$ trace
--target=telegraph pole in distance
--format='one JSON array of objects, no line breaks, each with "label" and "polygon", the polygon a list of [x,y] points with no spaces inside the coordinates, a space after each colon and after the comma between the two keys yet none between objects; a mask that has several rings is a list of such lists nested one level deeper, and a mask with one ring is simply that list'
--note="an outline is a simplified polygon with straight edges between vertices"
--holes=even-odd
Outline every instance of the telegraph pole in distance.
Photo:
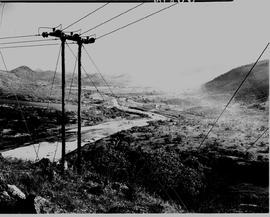
[{"label": "telegraph pole in distance", "polygon": [[45,32],[42,33],[42,36],[45,37],[51,36],[55,37],[60,38],[61,42],[61,46],[62,68],[62,116],[61,125],[62,143],[62,148],[61,167],[62,173],[64,173],[65,167],[65,152],[66,148],[65,133],[65,47],[66,37],[64,33],[60,30],[55,30],[55,28],[53,28],[53,31],[49,33]]}]

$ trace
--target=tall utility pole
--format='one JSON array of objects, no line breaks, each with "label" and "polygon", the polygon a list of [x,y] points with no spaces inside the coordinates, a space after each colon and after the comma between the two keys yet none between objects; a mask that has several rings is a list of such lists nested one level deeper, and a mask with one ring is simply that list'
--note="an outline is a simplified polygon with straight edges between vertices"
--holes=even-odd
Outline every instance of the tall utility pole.
[{"label": "tall utility pole", "polygon": [[66,37],[64,33],[60,30],[55,30],[55,28],[53,28],[53,31],[49,33],[45,32],[42,33],[42,36],[45,37],[51,36],[59,38],[61,41],[61,45],[62,67],[62,116],[61,125],[62,143],[62,152],[61,165],[62,173],[64,173],[65,165],[65,149],[66,145],[65,140],[65,47]]},{"label": "tall utility pole", "polygon": [[66,147],[65,140],[65,41],[66,41],[65,37],[61,37],[62,56],[62,120],[61,124],[62,124],[61,130],[62,138],[62,156],[61,165],[62,171],[64,174],[65,164],[65,151]]},{"label": "tall utility pole", "polygon": [[71,32],[71,35],[67,36],[67,39],[70,40],[77,42],[78,46],[78,108],[77,112],[78,118],[77,140],[77,170],[80,175],[82,171],[81,160],[81,60],[82,48],[83,44],[87,44],[94,43],[96,39],[87,37],[85,38],[80,37],[78,34],[74,34],[74,36]]},{"label": "tall utility pole", "polygon": [[80,40],[78,43],[78,112],[77,110],[78,116],[78,121],[77,142],[78,142],[77,147],[77,165],[78,173],[81,174],[81,138],[81,58],[82,44]]},{"label": "tall utility pole", "polygon": [[62,170],[64,173],[65,155],[65,118],[64,120],[65,114],[65,44],[66,40],[69,40],[77,42],[78,46],[78,112],[78,120],[77,141],[77,169],[78,173],[81,173],[81,168],[82,170],[81,163],[81,57],[82,45],[85,44],[95,43],[95,38],[89,38],[88,36],[84,38],[80,37],[80,35],[76,34],[70,33],[70,35],[66,35],[63,31],[53,29],[52,33],[43,32],[42,35],[44,37],[52,36],[60,38],[61,42],[62,50],[62,157],[61,164]]}]

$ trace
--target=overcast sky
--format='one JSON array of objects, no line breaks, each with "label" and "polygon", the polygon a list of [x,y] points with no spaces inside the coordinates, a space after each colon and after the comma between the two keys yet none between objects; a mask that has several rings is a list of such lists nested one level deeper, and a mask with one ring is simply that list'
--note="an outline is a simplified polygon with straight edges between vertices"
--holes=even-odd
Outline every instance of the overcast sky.
[{"label": "overcast sky", "polygon": [[[162,12],[150,18],[119,31],[107,37],[97,40],[95,44],[87,45],[89,51],[102,73],[107,74],[130,74],[136,82],[145,85],[162,87],[166,89],[175,89],[190,88],[207,81],[225,72],[234,67],[249,63],[254,62],[270,38],[270,25],[269,0],[236,0],[232,3],[212,3],[180,4]],[[56,26],[60,24],[67,25],[78,19],[104,3],[69,4],[65,3],[58,4],[24,3],[10,3],[5,5],[4,14],[0,31],[0,37],[6,36],[36,34],[39,26]],[[27,65],[33,69],[54,70],[59,46],[11,49],[2,50],[9,70],[22,65]],[[111,3],[98,12],[68,29],[73,30],[81,29],[84,31],[123,11],[133,7],[135,3]],[[95,30],[91,34],[100,35],[166,6],[162,3],[146,3],[146,4],[127,14]],[[67,71],[72,71],[74,61],[67,48]],[[95,72],[88,59],[83,53],[83,63],[91,72]],[[269,58],[269,51],[261,59]],[[0,61],[0,68],[4,69],[3,65]],[[10,39],[11,42],[19,39]],[[34,39],[42,39],[40,36]],[[19,40],[30,40],[27,38]],[[77,46],[73,46],[75,51]]]}]

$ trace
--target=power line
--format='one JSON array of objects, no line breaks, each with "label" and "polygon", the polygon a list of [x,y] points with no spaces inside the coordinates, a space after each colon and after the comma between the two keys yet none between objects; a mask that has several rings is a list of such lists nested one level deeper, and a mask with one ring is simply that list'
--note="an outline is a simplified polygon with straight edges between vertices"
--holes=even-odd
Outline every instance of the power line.
[{"label": "power line", "polygon": [[52,91],[55,80],[57,70],[60,57],[61,50],[61,46],[60,45],[58,54],[55,68],[53,78],[52,83],[49,94],[49,101],[47,105],[47,109],[46,110],[49,108],[51,93],[52,95]]},{"label": "power line", "polygon": [[[82,64],[82,68],[88,78],[97,91],[105,102],[105,99],[102,94],[97,87],[93,81],[90,76],[87,72],[83,66]],[[76,57],[76,56],[73,51],[67,43],[67,46],[71,52],[74,57],[75,59]]]},{"label": "power line", "polygon": [[[51,44],[47,43],[49,44],[44,44],[32,45],[28,45],[14,46],[10,46],[0,47],[0,49],[6,49],[19,48],[23,48],[36,47],[51,46],[59,45],[59,43],[49,43]],[[66,43],[69,44],[77,44],[75,43],[71,42],[73,43]]]},{"label": "power line", "polygon": [[110,2],[106,3],[99,7],[93,11],[92,11],[84,16],[78,20],[72,23],[63,29],[61,30],[63,31],[68,28],[79,22],[89,16],[93,14],[104,7],[109,4],[109,3]]},{"label": "power line", "polygon": [[1,17],[0,28],[1,28],[3,20],[4,13],[5,3],[3,3],[3,6],[1,12]]},{"label": "power line", "polygon": [[93,27],[82,33],[80,34],[82,35],[101,26],[121,16],[137,8],[138,7],[143,5],[145,3],[141,3],[137,5],[117,15],[97,25]]},{"label": "power line", "polygon": [[269,44],[268,42],[266,46],[259,56],[256,61],[250,69],[238,87],[235,91],[226,105],[216,120],[215,120],[210,129],[206,135],[203,139],[199,146],[200,149],[201,146],[204,142],[216,124],[227,108],[239,90],[248,77],[251,73],[254,68],[257,64],[264,53],[268,47],[269,45]]},{"label": "power line", "polygon": [[[2,12],[1,10],[2,14],[1,15],[0,28],[2,27],[3,15],[4,11],[5,3],[3,3]],[[3,132],[2,130],[1,135],[2,141],[3,139]]]},{"label": "power line", "polygon": [[6,42],[4,42],[0,43],[0,45],[11,44],[26,43],[31,43],[40,42],[45,41],[43,42],[48,41],[54,41],[59,39],[42,39],[40,40],[35,40],[21,41]]},{"label": "power line", "polygon": [[258,98],[255,100],[263,100],[269,98],[269,94],[268,96],[260,97],[262,98]]},{"label": "power line", "polygon": [[109,32],[102,35],[96,38],[97,39],[95,40],[100,39],[106,36],[118,31],[127,27],[138,22],[148,18],[163,11],[172,7],[178,4],[179,3],[175,3],[173,4],[168,6],[157,11],[150,14],[139,19],[125,25]]},{"label": "power line", "polygon": [[7,39],[23,38],[31,37],[40,36],[40,34],[34,34],[30,35],[25,35],[11,36],[0,37],[0,40]]},{"label": "power line", "polygon": [[[24,116],[23,111],[21,108],[17,95],[13,90],[11,87],[11,91],[12,90],[14,96],[15,96],[16,101],[21,114],[22,119],[25,125],[27,131],[29,135],[31,140],[32,140],[32,137],[29,130],[26,120]],[[6,71],[8,72],[8,70],[5,62],[4,57],[1,50],[0,49],[0,53],[4,66]],[[38,151],[37,151],[35,146],[33,145],[34,150],[36,155],[36,161],[39,157],[38,156]]]},{"label": "power line", "polygon": [[267,127],[259,136],[247,149],[246,151],[248,151],[252,146],[256,144],[259,139],[269,130],[269,127]]},{"label": "power line", "polygon": [[[55,68],[53,78],[51,87],[49,95],[49,102],[48,102],[46,110],[49,108],[50,100],[51,95],[53,86],[55,81],[55,78],[57,70],[60,57],[61,49],[61,45],[60,45],[58,54]],[[54,153],[53,159],[53,163],[54,162],[56,155],[56,154],[58,147],[58,140],[57,142],[56,149]]]},{"label": "power line", "polygon": [[70,93],[71,95],[71,90],[73,83],[75,73],[77,64],[78,56],[76,56],[74,67],[72,75],[72,79],[70,85],[68,97],[68,101],[69,101]]},{"label": "power line", "polygon": [[105,84],[108,88],[112,95],[116,98],[116,96],[111,89],[110,86],[105,79],[102,74],[97,65],[94,61],[92,57],[91,57],[89,53],[83,45],[83,47],[88,57],[96,69],[96,70],[100,75]]},{"label": "power line", "polygon": [[104,102],[105,100],[105,99],[103,95],[99,90],[90,76],[84,68],[82,67],[86,75],[90,81],[93,86],[94,86],[96,90],[100,95],[102,98]]},{"label": "power line", "polygon": [[10,46],[0,47],[0,49],[5,49],[18,48],[22,48],[37,47],[48,46],[52,46],[59,45],[59,43],[53,43],[49,44],[45,44],[31,45],[23,45],[19,46],[21,45],[17,46]]}]

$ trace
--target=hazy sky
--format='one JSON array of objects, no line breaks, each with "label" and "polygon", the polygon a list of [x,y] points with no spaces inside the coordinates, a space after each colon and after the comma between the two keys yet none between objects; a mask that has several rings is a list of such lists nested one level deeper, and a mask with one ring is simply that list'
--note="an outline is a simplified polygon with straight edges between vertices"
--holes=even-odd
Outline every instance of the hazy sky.
[{"label": "hazy sky", "polygon": [[[269,0],[236,0],[232,3],[214,3],[180,4],[162,12],[150,18],[119,31],[107,37],[97,40],[95,44],[87,45],[89,51],[103,74],[119,74],[126,73],[131,75],[136,82],[141,84],[162,87],[166,89],[180,89],[195,86],[209,80],[222,73],[236,66],[254,62],[270,38],[270,25]],[[104,3],[69,4],[65,3],[51,4],[31,3],[12,3],[6,4],[0,33],[0,37],[13,35],[36,34],[39,26],[56,26],[60,24],[66,26]],[[9,70],[21,65],[26,65],[34,69],[54,69],[59,46],[10,49],[2,50]],[[73,26],[69,30],[75,30],[79,29],[86,30],[123,11],[137,4],[131,3],[111,3],[95,14]],[[147,3],[141,7],[95,30],[91,34],[100,35],[161,8],[167,5],[162,4]],[[72,71],[74,61],[67,48],[67,70]],[[83,53],[83,63],[91,72],[95,72],[88,59]],[[269,58],[269,51],[261,59]],[[4,69],[2,62],[0,62],[0,68]],[[19,39],[11,39],[8,41],[16,41]],[[30,40],[27,38],[19,40]]]}]

